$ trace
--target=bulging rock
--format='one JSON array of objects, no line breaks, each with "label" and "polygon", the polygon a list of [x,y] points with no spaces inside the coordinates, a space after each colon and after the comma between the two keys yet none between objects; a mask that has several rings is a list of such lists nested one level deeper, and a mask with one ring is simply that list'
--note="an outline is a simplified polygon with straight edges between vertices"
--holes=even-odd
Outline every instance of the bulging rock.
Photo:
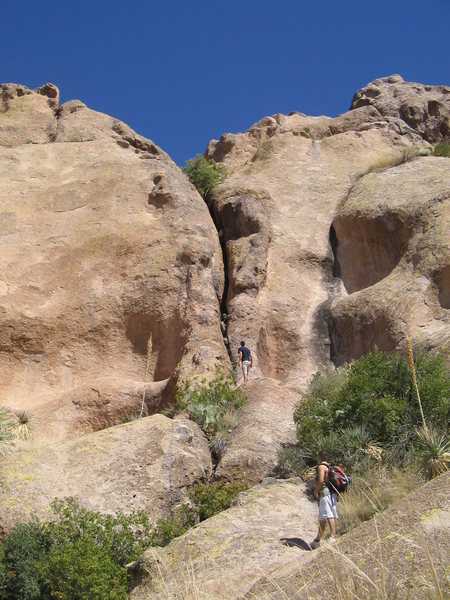
[{"label": "bulging rock", "polygon": [[25,520],[32,514],[47,518],[50,503],[56,498],[77,497],[83,506],[89,509],[106,513],[125,512],[141,509],[145,511],[153,521],[170,514],[170,506],[182,500],[185,487],[209,478],[212,470],[210,454],[206,441],[201,431],[195,423],[181,418],[172,420],[162,415],[155,415],[62,443],[20,452],[2,458],[2,468],[0,474],[0,523],[6,531],[16,522]]},{"label": "bulging rock", "polygon": [[[38,415],[35,424],[36,437],[49,441],[120,422],[131,412],[135,412],[144,383],[148,382],[146,410],[151,411],[174,399],[176,379],[214,374],[216,366],[227,366],[229,361],[220,330],[220,307],[224,278],[220,244],[206,204],[175,164],[154,144],[112,117],[91,110],[78,100],[67,102],[55,113],[49,102],[57,100],[56,89],[49,84],[33,92],[21,86],[4,85],[0,118],[0,208],[0,396],[2,404]],[[28,137],[40,144],[26,144]]]},{"label": "bulging rock", "polygon": [[366,106],[371,106],[376,108],[383,117],[398,117],[430,143],[447,141],[450,135],[450,86],[434,86],[404,81],[400,75],[392,75],[392,76],[376,79],[360,90],[354,95],[351,106],[351,110]]}]

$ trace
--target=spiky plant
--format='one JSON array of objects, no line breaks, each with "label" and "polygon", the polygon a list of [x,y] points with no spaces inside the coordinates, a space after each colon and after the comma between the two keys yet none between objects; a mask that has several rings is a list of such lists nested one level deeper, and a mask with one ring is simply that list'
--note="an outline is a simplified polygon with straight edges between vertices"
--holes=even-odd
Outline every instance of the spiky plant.
[{"label": "spiky plant", "polygon": [[425,428],[421,427],[416,430],[417,439],[419,444],[419,452],[424,472],[429,480],[443,473],[450,468],[450,438],[445,434],[429,426]]},{"label": "spiky plant", "polygon": [[14,414],[16,418],[12,426],[12,432],[15,437],[20,440],[26,440],[30,438],[33,434],[32,429],[30,424],[33,419],[32,415],[26,411],[23,410],[19,411],[15,411]]}]

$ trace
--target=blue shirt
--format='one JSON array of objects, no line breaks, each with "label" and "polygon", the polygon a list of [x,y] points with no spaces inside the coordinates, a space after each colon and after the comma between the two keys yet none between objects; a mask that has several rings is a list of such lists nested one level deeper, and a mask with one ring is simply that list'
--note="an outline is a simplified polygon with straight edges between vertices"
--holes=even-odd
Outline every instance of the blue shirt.
[{"label": "blue shirt", "polygon": [[250,361],[251,359],[251,354],[250,349],[245,346],[240,346],[238,349],[238,353],[242,353],[242,361]]}]

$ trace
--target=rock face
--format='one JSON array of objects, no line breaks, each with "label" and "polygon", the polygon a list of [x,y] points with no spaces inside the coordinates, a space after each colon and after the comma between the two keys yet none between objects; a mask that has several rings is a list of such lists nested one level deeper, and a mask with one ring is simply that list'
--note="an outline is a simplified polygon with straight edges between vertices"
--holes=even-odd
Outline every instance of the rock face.
[{"label": "rock face", "polygon": [[405,82],[399,74],[374,80],[355,94],[351,106],[351,110],[366,106],[371,106],[376,108],[381,116],[399,118],[415,131],[419,133],[422,138],[432,143],[442,141],[448,141],[450,134],[450,86],[433,86],[417,83]]},{"label": "rock face", "polygon": [[[335,118],[311,117],[299,113],[266,117],[242,134],[227,134],[209,143],[206,156],[222,162],[232,174],[214,190],[209,200],[222,240],[227,266],[227,333],[234,356],[241,338],[254,350],[254,366],[251,377],[260,377],[257,388],[247,387],[251,400],[239,427],[235,429],[217,474],[235,478],[239,461],[248,473],[246,454],[252,464],[261,464],[261,471],[274,462],[281,443],[290,442],[292,426],[279,431],[279,423],[291,419],[293,405],[317,368],[351,360],[376,347],[388,350],[403,348],[405,334],[410,333],[415,344],[428,348],[445,347],[449,340],[448,289],[450,259],[448,237],[450,176],[449,159],[416,156],[422,147],[444,135],[450,100],[445,87],[417,86],[395,77],[376,81],[366,89],[379,88],[380,96],[358,91],[350,111]],[[403,119],[399,106],[414,97],[421,106],[439,104],[439,117],[423,117],[421,123]],[[277,406],[277,417],[266,415],[265,405]],[[264,435],[277,441],[265,445],[258,442]],[[392,102],[384,107],[382,100],[387,93]],[[394,111],[394,97],[400,103]]]},{"label": "rock face", "polygon": [[[248,593],[240,597],[248,599],[277,600],[281,597],[296,600],[307,598],[326,598],[330,589],[338,588],[344,597],[368,598],[382,590],[384,595],[404,599],[413,597],[423,600],[433,597],[445,597],[449,591],[447,572],[449,560],[450,508],[449,496],[450,474],[446,473],[425,485],[414,493],[373,519],[364,523],[347,534],[333,546],[324,547],[313,554],[313,559],[306,564],[295,557],[277,569],[264,569],[259,581]],[[414,569],[410,568],[414,559]]]},{"label": "rock face", "polygon": [[215,366],[229,364],[219,327],[219,305],[223,289],[223,265],[218,237],[204,202],[179,169],[162,150],[112,117],[90,110],[80,101],[71,101],[57,108],[58,92],[50,83],[32,92],[23,86],[9,84],[2,86],[0,117],[0,247],[0,403],[16,409],[26,409],[39,418],[35,425],[40,438],[55,439],[117,423],[140,409],[147,363],[148,339],[153,337],[148,369],[148,413],[173,398],[176,377],[214,372]]},{"label": "rock face", "polygon": [[311,559],[313,555],[300,549],[283,545],[280,538],[303,537],[310,541],[316,532],[317,507],[315,502],[310,501],[305,494],[305,484],[294,480],[281,482],[274,482],[257,486],[246,492],[240,494],[236,503],[229,509],[201,523],[182,537],[174,540],[165,548],[151,548],[144,554],[142,569],[145,581],[132,592],[132,599],[165,598],[184,599],[187,590],[201,598],[232,600],[242,597],[261,578],[261,570],[276,569],[295,557],[303,563]]},{"label": "rock face", "polygon": [[[373,519],[364,523],[341,538],[332,547],[324,541],[321,548],[313,552],[308,551],[306,543],[316,534],[317,505],[306,498],[304,484],[288,481],[256,486],[239,497],[236,505],[197,526],[162,549],[151,548],[144,554],[142,568],[143,582],[131,593],[134,599],[162,598],[185,599],[187,590],[193,597],[208,600],[258,599],[265,600],[317,598],[326,598],[331,590],[341,589],[347,591],[346,597],[368,598],[381,589],[392,591],[392,597],[411,598],[411,589],[417,598],[439,597],[436,588],[437,580],[444,597],[447,590],[448,542],[450,519],[449,487],[450,476],[447,472]],[[371,579],[377,587],[370,585]],[[411,570],[413,558],[415,567]]]},{"label": "rock face", "polygon": [[[140,411],[142,399],[147,414],[173,401],[177,380],[211,375],[217,366],[229,367],[242,338],[252,350],[255,365],[244,389],[249,398],[215,473],[219,478],[259,480],[273,471],[281,445],[295,441],[292,410],[316,369],[354,359],[376,346],[382,349],[402,348],[405,335],[410,334],[415,346],[449,348],[450,256],[448,237],[450,180],[449,159],[418,155],[431,143],[448,137],[449,88],[406,83],[397,75],[372,82],[355,95],[350,111],[335,118],[294,113],[263,118],[246,132],[211,141],[205,154],[224,164],[231,175],[209,195],[209,208],[164,151],[114,118],[93,111],[77,99],[58,106],[58,89],[49,83],[33,91],[14,83],[0,86],[0,404],[30,411],[34,416],[37,439],[56,440],[115,425]],[[219,313],[228,313],[223,343]]]},{"label": "rock face", "polygon": [[2,459],[2,468],[0,474],[0,523],[7,530],[16,522],[27,518],[31,513],[41,516],[48,516],[48,508],[53,499],[77,496],[86,508],[112,514],[119,510],[129,512],[134,509],[144,509],[154,521],[164,515],[168,516],[171,505],[183,499],[183,488],[210,477],[212,468],[208,446],[201,431],[196,424],[184,419],[171,420],[161,415],[154,415],[149,417],[65,442],[18,453]]}]

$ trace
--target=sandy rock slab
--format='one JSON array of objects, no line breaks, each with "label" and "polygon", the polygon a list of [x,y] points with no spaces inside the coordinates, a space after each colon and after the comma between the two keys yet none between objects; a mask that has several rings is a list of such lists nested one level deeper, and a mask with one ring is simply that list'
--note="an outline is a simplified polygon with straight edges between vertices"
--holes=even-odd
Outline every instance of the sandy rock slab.
[{"label": "sandy rock slab", "polygon": [[226,449],[216,470],[215,477],[230,480],[243,480],[257,482],[273,472],[278,463],[278,453],[284,444],[296,443],[296,429],[293,419],[293,411],[300,398],[297,393],[285,387],[279,382],[273,379],[262,378],[244,385],[241,390],[249,397],[246,403],[239,411],[239,423],[233,430]]},{"label": "sandy rock slab", "polygon": [[162,415],[155,415],[70,441],[21,452],[2,458],[0,470],[0,525],[6,530],[18,521],[24,520],[32,514],[43,517],[48,516],[48,508],[53,499],[76,496],[86,508],[108,513],[120,510],[128,512],[134,509],[144,509],[154,521],[168,513],[171,504],[180,501],[185,487],[209,477],[212,470],[209,448],[201,431],[195,423],[181,418],[172,420]]},{"label": "sandy rock slab", "polygon": [[230,600],[241,598],[261,576],[264,571],[278,567],[289,561],[296,561],[300,569],[313,555],[298,547],[289,547],[282,542],[281,538],[295,538],[310,540],[316,532],[317,505],[306,497],[306,485],[298,480],[281,481],[269,480],[239,495],[236,504],[229,509],[201,523],[163,549],[151,548],[144,555],[141,567],[143,582],[132,592],[132,598],[141,600],[165,598],[178,599],[197,598],[213,600]]},{"label": "sandy rock slab", "polygon": [[449,597],[448,567],[450,562],[450,473],[448,472],[426,484],[376,517],[364,523],[341,538],[332,546],[327,545],[311,554],[314,558],[304,568],[300,568],[296,560],[287,561],[282,567],[275,569],[264,569],[259,581],[249,592],[241,597],[247,600],[278,600],[285,597],[294,600],[314,600],[329,597],[330,590],[334,590],[334,598],[364,598],[381,597],[403,600],[412,598],[423,599]]}]

